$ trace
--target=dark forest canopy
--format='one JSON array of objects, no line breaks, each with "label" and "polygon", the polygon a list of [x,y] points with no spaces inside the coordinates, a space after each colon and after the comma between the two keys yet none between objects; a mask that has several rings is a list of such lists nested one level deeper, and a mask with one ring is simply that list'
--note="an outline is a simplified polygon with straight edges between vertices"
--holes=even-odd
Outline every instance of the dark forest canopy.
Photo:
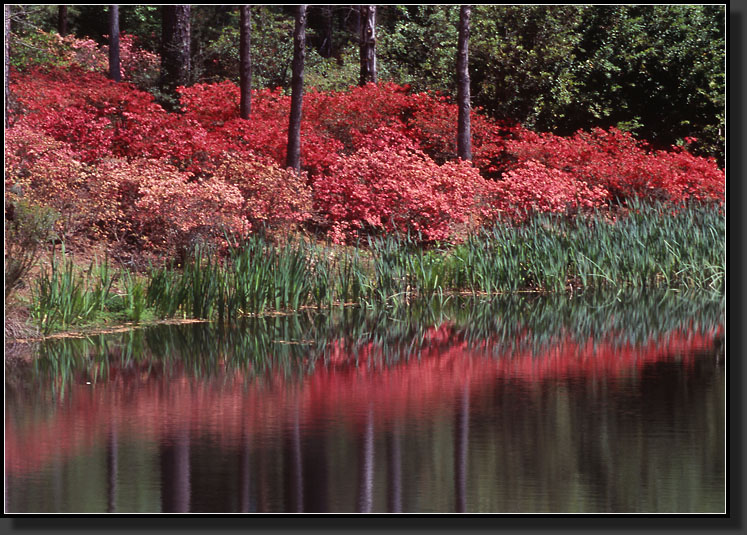
[{"label": "dark forest canopy", "polygon": [[[725,7],[721,5],[596,5],[477,5],[472,9],[470,43],[471,100],[474,107],[481,107],[494,118],[515,121],[535,130],[567,135],[581,128],[617,126],[661,148],[680,143],[687,137],[699,140],[690,148],[697,154],[715,156],[723,166],[725,124]],[[410,85],[415,90],[439,91],[456,98],[455,64],[459,15],[459,5],[381,5],[376,14],[376,53],[378,81]],[[360,13],[356,5],[309,6],[305,85],[323,90],[342,89],[358,84],[360,72],[359,48]],[[193,5],[191,12],[191,82],[239,80],[239,6]],[[280,87],[290,91],[295,6],[287,5],[253,7],[252,26],[252,83],[254,87]],[[158,52],[161,45],[161,7],[154,5],[121,5],[120,31],[136,37],[139,45]],[[105,45],[108,32],[107,5],[69,5],[67,11],[67,32],[79,37],[87,36]],[[13,33],[18,37],[28,36],[35,27],[48,31],[59,31],[59,6],[14,6]]]}]

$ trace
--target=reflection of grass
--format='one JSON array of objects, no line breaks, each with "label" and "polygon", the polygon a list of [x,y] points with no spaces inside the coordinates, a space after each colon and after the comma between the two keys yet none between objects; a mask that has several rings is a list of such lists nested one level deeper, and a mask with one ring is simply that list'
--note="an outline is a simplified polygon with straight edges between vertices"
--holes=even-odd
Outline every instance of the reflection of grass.
[{"label": "reflection of grass", "polygon": [[429,336],[443,323],[449,324],[449,334],[476,347],[489,340],[492,348],[500,353],[528,350],[539,354],[567,335],[580,343],[612,336],[616,343],[636,346],[678,330],[705,332],[723,324],[724,299],[712,294],[648,290],[636,292],[598,292],[570,298],[563,295],[512,294],[494,297],[454,297],[445,303],[441,300],[414,300],[406,307],[380,308],[336,307],[326,311],[304,310],[296,314],[245,317],[232,324],[214,323],[151,326],[134,331],[86,338],[42,342],[33,366],[35,376],[54,379],[54,384],[64,392],[65,384],[82,377],[93,382],[107,377],[110,367],[147,366],[157,368],[167,375],[172,370],[185,370],[197,377],[211,376],[229,371],[239,371],[246,377],[256,377],[275,371],[288,377],[306,374],[329,361],[330,355],[340,351],[354,358],[358,351],[372,346],[380,348],[386,365],[405,361],[432,342]]}]

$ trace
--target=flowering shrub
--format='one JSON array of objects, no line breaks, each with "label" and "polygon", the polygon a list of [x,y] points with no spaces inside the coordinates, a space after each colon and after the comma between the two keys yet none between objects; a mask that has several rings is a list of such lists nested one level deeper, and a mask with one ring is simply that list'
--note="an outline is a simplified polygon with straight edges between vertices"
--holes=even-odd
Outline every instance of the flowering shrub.
[{"label": "flowering shrub", "polygon": [[86,71],[106,71],[108,64],[108,55],[98,47],[97,43],[91,39],[79,39],[71,34],[63,37],[56,33],[48,33],[41,30],[37,30],[23,37],[23,45],[13,47],[12,64],[15,68],[22,70],[29,68],[55,69],[76,67]]},{"label": "flowering shrub", "polygon": [[725,176],[714,160],[694,156],[676,147],[672,152],[662,151],[649,152],[644,143],[636,141],[632,135],[613,128],[607,131],[598,128],[588,132],[580,131],[569,137],[562,137],[549,134],[539,134],[525,130],[519,133],[518,139],[506,141],[507,151],[516,159],[519,166],[531,160],[542,164],[549,168],[564,171],[593,187],[601,186],[608,191],[610,199],[655,198],[677,202],[693,197],[700,199],[722,199],[725,189]]},{"label": "flowering shrub", "polygon": [[[260,226],[280,227],[313,220],[340,242],[370,232],[409,231],[427,241],[456,239],[459,233],[502,214],[517,218],[528,210],[571,213],[634,198],[724,200],[725,176],[713,160],[695,157],[682,148],[653,152],[643,143],[616,129],[580,132],[568,137],[537,133],[496,122],[474,109],[472,115],[473,163],[456,161],[457,106],[445,97],[427,93],[411,94],[409,88],[388,84],[369,85],[340,92],[310,91],[305,95],[301,145],[303,170],[301,177],[284,170],[290,98],[278,89],[253,91],[251,119],[238,118],[239,89],[234,83],[200,84],[178,89],[183,111],[169,114],[147,93],[128,83],[114,83],[96,70],[97,57],[89,43],[60,44],[62,68],[28,68],[12,73],[11,87],[23,112],[6,133],[6,188],[16,185],[26,192],[30,201],[59,210],[63,234],[87,233],[147,246],[155,250],[172,251],[198,234],[218,236],[222,227],[239,233]],[[136,76],[142,65],[156,73],[157,56],[138,50],[128,36],[121,37],[124,79]]]},{"label": "flowering shrub", "polygon": [[[217,84],[199,84],[186,88],[179,88],[183,110],[186,117],[198,121],[208,132],[209,146],[217,152],[233,151],[250,151],[257,155],[269,157],[279,164],[284,165],[286,158],[290,96],[280,94],[279,90],[268,90],[252,91],[252,113],[249,120],[239,119],[239,91],[237,86],[229,81]],[[303,168],[315,175],[332,165],[334,155],[343,151],[344,145],[322,125],[315,121],[315,93],[309,93],[304,100],[301,147]]]},{"label": "flowering shrub", "polygon": [[391,136],[397,138],[395,133],[380,131],[353,155],[339,158],[327,174],[318,177],[314,184],[314,192],[317,209],[331,224],[330,235],[337,241],[353,237],[363,232],[409,232],[426,241],[451,239],[459,228],[473,223],[478,215],[478,202],[484,180],[468,162],[449,162],[440,166],[421,151],[407,145],[406,140],[400,138],[401,146],[397,148],[398,143],[385,143],[380,148],[376,147],[383,137]]},{"label": "flowering shrub", "polygon": [[5,169],[5,189],[14,191],[27,202],[34,205],[51,207],[61,215],[56,224],[57,230],[62,236],[67,237],[82,229],[90,226],[95,220],[98,209],[98,200],[95,187],[88,181],[84,164],[75,158],[73,151],[64,143],[56,141],[22,124],[6,132]]},{"label": "flowering shrub", "polygon": [[601,186],[591,186],[570,173],[557,169],[551,168],[530,159],[504,175],[504,180],[497,182],[493,190],[491,207],[514,219],[522,220],[530,211],[562,213],[571,214],[581,210],[601,207],[608,197],[608,192]]},{"label": "flowering shrub", "polygon": [[83,235],[94,238],[106,237],[120,241],[134,242],[164,252],[172,252],[196,234],[219,236],[224,228],[236,233],[247,231],[248,223],[242,213],[245,201],[238,187],[220,180],[190,181],[190,176],[164,161],[156,159],[140,159],[132,160],[110,157],[91,165],[80,160],[68,144],[36,131],[23,121],[7,131],[5,158],[5,189],[20,192],[20,196],[33,204],[50,207],[61,213],[57,225],[60,235],[67,239]]},{"label": "flowering shrub", "polygon": [[241,215],[244,201],[239,188],[216,179],[210,179],[202,181],[191,181],[176,169],[163,162],[148,161],[143,163],[142,170],[147,171],[140,177],[139,190],[139,198],[135,203],[136,210],[132,215],[134,222],[138,225],[146,246],[162,251],[173,252],[179,248],[189,246],[190,242],[198,237],[206,238],[213,241],[221,237],[224,231],[243,236],[248,229],[247,220]]},{"label": "flowering shrub", "polygon": [[134,36],[127,34],[120,34],[120,56],[122,80],[132,83],[139,88],[146,90],[152,89],[157,86],[160,74],[160,55],[141,48],[137,46]]},{"label": "flowering shrub", "polygon": [[195,119],[179,114],[170,114],[154,101],[153,96],[124,83],[115,83],[98,73],[86,73],[73,69],[51,73],[34,71],[28,75],[17,77],[12,85],[19,101],[26,110],[28,123],[58,140],[70,142],[72,148],[83,161],[92,162],[111,156],[131,158],[166,158],[181,169],[196,173],[202,172],[204,166],[210,168],[210,159],[221,153],[223,146],[211,147],[207,133]]},{"label": "flowering shrub", "polygon": [[253,227],[266,226],[273,227],[302,222],[310,217],[311,203],[311,190],[305,183],[305,178],[297,176],[293,171],[283,169],[270,160],[250,155],[227,154],[215,173],[215,179],[223,182],[229,187],[237,187],[243,198],[242,214]]}]

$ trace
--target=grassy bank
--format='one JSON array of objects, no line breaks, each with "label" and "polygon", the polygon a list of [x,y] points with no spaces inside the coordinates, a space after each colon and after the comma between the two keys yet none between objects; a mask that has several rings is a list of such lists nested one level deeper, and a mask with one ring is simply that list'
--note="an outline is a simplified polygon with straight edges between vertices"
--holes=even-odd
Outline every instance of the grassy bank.
[{"label": "grassy bank", "polygon": [[352,303],[365,307],[398,307],[420,298],[443,301],[453,294],[488,295],[526,291],[545,293],[638,288],[703,289],[723,294],[725,282],[725,218],[715,206],[693,205],[676,209],[640,205],[613,223],[600,214],[570,219],[537,214],[521,226],[500,225],[477,232],[458,245],[422,247],[413,237],[391,235],[372,239],[349,248],[297,239],[277,245],[257,237],[235,244],[225,259],[206,248],[196,248],[184,265],[154,267],[141,274],[111,269],[106,260],[92,263],[86,270],[75,270],[71,258],[57,257],[33,282],[29,308],[32,320],[46,333],[87,323],[121,321],[136,322],[156,318],[199,318],[226,321],[245,316],[313,307],[326,308]]}]

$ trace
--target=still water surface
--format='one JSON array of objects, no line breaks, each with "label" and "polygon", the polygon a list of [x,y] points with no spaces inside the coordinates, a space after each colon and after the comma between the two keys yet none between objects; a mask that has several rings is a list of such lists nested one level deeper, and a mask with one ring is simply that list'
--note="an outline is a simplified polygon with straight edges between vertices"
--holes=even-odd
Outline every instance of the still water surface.
[{"label": "still water surface", "polygon": [[661,294],[630,296],[510,297],[490,300],[452,299],[445,305],[420,303],[389,311],[341,310],[249,319],[229,329],[207,324],[150,327],[119,334],[44,343],[31,361],[6,363],[5,512],[495,512],[500,513],[575,512],[725,512],[725,363],[716,346],[723,331],[723,302],[719,299]]}]

